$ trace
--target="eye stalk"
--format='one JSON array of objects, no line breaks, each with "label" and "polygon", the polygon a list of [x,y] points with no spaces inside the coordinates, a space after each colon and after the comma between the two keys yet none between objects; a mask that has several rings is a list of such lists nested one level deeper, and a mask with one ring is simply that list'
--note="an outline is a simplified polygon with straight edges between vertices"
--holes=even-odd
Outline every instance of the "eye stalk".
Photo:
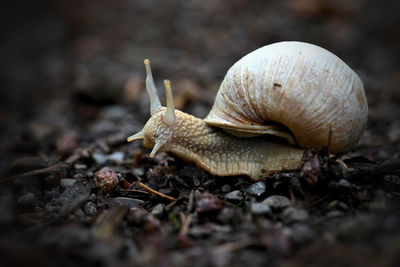
[{"label": "eye stalk", "polygon": [[161,105],[157,92],[157,89],[154,83],[153,79],[149,60],[145,58],[144,62],[146,69],[146,87],[150,100],[150,109],[151,117],[148,122],[143,129],[139,132],[127,138],[128,142],[139,139],[145,139],[146,144],[146,138],[152,139],[155,137],[148,137],[153,135],[144,134],[151,129],[155,129],[156,133],[156,139],[149,143],[154,143],[154,146],[149,156],[153,158],[157,151],[172,138],[175,128],[177,119],[175,112],[175,106],[172,93],[170,81],[165,79],[164,84],[166,92],[166,98],[167,106],[164,115],[158,116],[158,112],[162,111],[164,109]]},{"label": "eye stalk", "polygon": [[146,72],[146,80],[145,82],[150,101],[150,114],[153,115],[159,110],[160,110],[162,106],[159,99],[156,86],[155,86],[153,78],[149,59],[145,59],[144,61]]},{"label": "eye stalk", "polygon": [[172,92],[169,80],[165,80],[164,83],[165,88],[166,92],[167,108],[167,110],[163,120],[164,120],[164,123],[171,127],[173,127],[176,125],[176,121],[175,106],[172,94]]}]

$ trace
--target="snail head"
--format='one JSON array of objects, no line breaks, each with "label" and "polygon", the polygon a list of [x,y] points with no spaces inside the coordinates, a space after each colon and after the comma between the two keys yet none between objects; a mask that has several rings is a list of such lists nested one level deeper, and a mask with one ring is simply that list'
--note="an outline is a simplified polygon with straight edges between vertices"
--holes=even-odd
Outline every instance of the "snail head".
[{"label": "snail head", "polygon": [[164,84],[166,92],[167,107],[163,107],[160,102],[155,84],[153,79],[149,60],[145,58],[144,62],[146,69],[146,87],[150,100],[150,109],[151,117],[141,131],[127,138],[128,142],[138,139],[144,139],[144,146],[152,149],[149,157],[154,157],[157,151],[159,151],[161,147],[171,140],[174,134],[177,120],[175,112],[175,106],[169,80],[164,80]]}]

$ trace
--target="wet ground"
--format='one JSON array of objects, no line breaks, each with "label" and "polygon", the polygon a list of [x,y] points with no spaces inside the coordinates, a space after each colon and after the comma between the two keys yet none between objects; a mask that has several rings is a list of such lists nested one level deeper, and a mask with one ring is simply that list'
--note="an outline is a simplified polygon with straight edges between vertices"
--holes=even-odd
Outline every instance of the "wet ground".
[{"label": "wet ground", "polygon": [[[395,1],[341,1],[309,0],[276,2],[236,0],[232,1],[82,1],[18,1],[8,4],[2,9],[1,24],[4,38],[0,45],[2,57],[1,71],[0,142],[0,256],[5,266],[169,266],[266,266],[398,266],[400,262],[400,177],[400,113],[399,8]],[[283,40],[301,40],[319,45],[337,54],[359,74],[364,83],[369,104],[369,126],[355,149],[331,159],[325,151],[308,151],[303,171],[272,174],[266,181],[255,182],[246,177],[216,177],[170,154],[158,153],[155,158],[149,158],[149,152],[140,141],[127,143],[125,138],[141,129],[149,116],[149,100],[144,88],[143,58],[151,58],[156,85],[161,89],[163,79],[171,79],[177,108],[199,117],[207,116],[219,85],[229,67],[242,56],[261,46]]]}]

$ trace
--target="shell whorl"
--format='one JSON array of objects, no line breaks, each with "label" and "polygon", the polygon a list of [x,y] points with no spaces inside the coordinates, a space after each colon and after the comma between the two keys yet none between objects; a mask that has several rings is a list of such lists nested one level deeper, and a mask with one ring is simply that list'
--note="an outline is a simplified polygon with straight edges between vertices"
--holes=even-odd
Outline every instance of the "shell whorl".
[{"label": "shell whorl", "polygon": [[209,125],[231,128],[261,128],[270,123],[279,123],[289,129],[299,146],[305,148],[312,147],[318,149],[329,145],[330,152],[336,153],[348,150],[355,145],[366,127],[368,110],[366,98],[362,82],[356,73],[339,58],[330,52],[318,46],[301,42],[280,42],[260,48],[247,55],[234,64],[228,71],[221,85],[215,100],[213,108],[205,120]]}]

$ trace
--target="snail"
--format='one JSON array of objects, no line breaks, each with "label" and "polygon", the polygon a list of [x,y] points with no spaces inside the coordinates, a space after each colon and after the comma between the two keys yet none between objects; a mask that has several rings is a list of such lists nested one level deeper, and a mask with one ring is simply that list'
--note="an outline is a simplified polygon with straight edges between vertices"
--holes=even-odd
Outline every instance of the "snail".
[{"label": "snail", "polygon": [[192,162],[214,175],[221,176],[246,175],[255,180],[264,178],[272,172],[297,169],[301,168],[304,151],[308,148],[320,149],[327,146],[332,154],[348,151],[357,143],[366,126],[368,109],[363,83],[356,73],[337,56],[318,46],[302,42],[290,41],[271,44],[260,48],[248,54],[235,63],[228,71],[220,86],[211,111],[204,120],[175,109],[169,80],[164,81],[166,93],[166,108],[161,105],[153,79],[149,60],[145,58],[146,75],[146,86],[151,104],[150,111],[151,117],[140,132],[127,138],[128,142],[138,139],[144,139],[144,146],[152,149],[150,157],[154,156],[157,151],[171,152],[184,159]]}]

